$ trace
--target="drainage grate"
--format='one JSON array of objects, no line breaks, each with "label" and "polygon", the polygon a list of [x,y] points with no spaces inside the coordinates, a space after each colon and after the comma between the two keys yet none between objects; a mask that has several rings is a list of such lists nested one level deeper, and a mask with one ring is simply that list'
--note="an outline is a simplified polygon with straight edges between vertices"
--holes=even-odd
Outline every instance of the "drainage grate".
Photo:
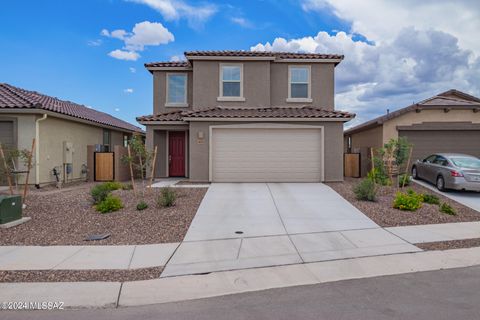
[{"label": "drainage grate", "polygon": [[235,231],[235,234],[243,234],[243,231]]}]

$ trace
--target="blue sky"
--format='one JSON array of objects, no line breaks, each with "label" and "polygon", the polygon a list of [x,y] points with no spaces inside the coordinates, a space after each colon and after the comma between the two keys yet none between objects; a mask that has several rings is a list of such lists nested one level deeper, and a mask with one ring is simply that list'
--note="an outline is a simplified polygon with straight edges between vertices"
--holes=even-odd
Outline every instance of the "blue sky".
[{"label": "blue sky", "polygon": [[[426,1],[414,11],[410,0],[402,2],[373,0],[357,8],[358,1],[330,0],[275,1],[271,0],[226,1],[140,0],[95,0],[73,1],[50,0],[36,1],[4,1],[0,15],[0,81],[90,106],[133,123],[136,116],[152,113],[152,78],[142,65],[146,62],[170,60],[180,57],[185,50],[210,50],[233,49],[280,50],[343,53],[347,58],[337,69],[337,108],[358,113],[358,122],[383,113],[387,108],[394,109],[453,87],[479,95],[480,45],[475,38],[479,29],[480,13],[479,6],[469,1],[444,2]],[[453,16],[446,22],[435,15],[437,10],[448,10]],[[131,60],[121,59],[126,51]]]}]

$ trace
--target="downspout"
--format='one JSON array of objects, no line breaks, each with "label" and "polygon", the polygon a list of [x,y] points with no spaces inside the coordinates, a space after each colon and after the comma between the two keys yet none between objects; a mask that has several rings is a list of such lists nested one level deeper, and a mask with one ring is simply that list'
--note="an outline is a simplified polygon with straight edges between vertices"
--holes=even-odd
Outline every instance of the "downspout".
[{"label": "downspout", "polygon": [[35,156],[35,186],[37,189],[40,188],[40,140],[39,123],[42,121],[47,119],[47,114],[43,114],[43,117],[40,118],[36,120],[35,131],[36,129],[35,136],[36,141]]}]

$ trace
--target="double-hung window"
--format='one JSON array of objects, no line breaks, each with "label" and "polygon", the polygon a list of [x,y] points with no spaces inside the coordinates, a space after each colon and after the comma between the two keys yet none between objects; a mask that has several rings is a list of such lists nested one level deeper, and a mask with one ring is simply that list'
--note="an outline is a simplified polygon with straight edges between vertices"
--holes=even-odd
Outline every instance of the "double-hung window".
[{"label": "double-hung window", "polygon": [[177,73],[167,73],[167,91],[166,106],[175,107],[188,107],[187,100],[187,74]]},{"label": "double-hung window", "polygon": [[243,92],[243,64],[220,64],[220,90],[218,100],[221,101],[244,101]]},{"label": "double-hung window", "polygon": [[289,66],[289,78],[288,97],[287,102],[311,102],[311,70],[310,66]]}]

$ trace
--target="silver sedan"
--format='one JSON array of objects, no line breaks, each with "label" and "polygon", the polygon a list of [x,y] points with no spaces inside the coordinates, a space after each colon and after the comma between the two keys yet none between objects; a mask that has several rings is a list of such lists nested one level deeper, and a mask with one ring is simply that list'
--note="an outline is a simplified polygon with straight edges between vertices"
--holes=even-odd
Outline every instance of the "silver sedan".
[{"label": "silver sedan", "polygon": [[469,155],[448,153],[441,154],[434,154],[422,160],[417,160],[412,167],[412,177],[415,179],[422,179],[434,184],[441,192],[449,189],[475,191],[480,191],[480,159]]}]

